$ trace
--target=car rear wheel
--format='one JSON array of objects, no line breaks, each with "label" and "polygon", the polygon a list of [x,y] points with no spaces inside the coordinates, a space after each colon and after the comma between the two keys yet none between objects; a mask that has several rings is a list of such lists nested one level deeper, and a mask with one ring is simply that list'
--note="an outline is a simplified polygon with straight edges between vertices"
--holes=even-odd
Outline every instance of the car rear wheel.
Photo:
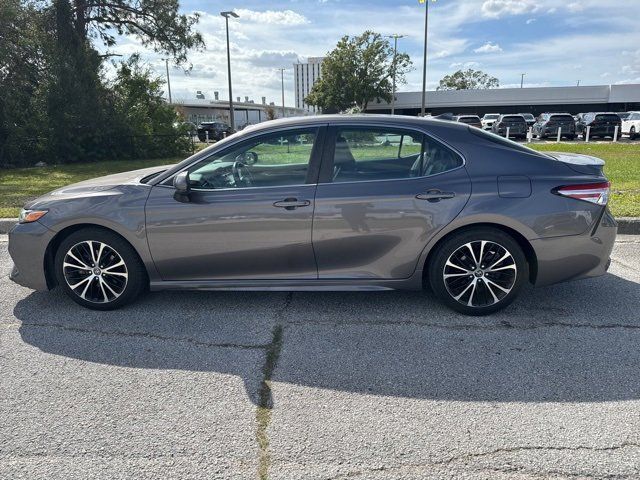
[{"label": "car rear wheel", "polygon": [[147,277],[145,268],[134,249],[124,239],[112,232],[97,228],[86,228],[73,233],[62,241],[56,253],[54,264],[58,283],[69,297],[82,306],[97,310],[112,310],[123,306],[137,299],[144,291],[147,285]]},{"label": "car rear wheel", "polygon": [[629,134],[630,140],[634,140],[636,137],[636,132],[635,127],[631,127],[630,130]]},{"label": "car rear wheel", "polygon": [[475,228],[455,234],[439,246],[429,266],[429,278],[432,289],[442,302],[454,310],[469,315],[486,315],[497,311],[509,305],[517,296],[522,286],[528,277],[528,263],[520,246],[511,236],[497,229],[489,228]]}]

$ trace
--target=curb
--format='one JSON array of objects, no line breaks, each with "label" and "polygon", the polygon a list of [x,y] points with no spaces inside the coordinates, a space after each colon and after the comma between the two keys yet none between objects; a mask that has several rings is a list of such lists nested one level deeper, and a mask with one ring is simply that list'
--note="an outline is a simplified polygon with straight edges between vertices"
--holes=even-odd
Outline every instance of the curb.
[{"label": "curb", "polygon": [[[616,219],[618,226],[618,234],[640,235],[640,217],[621,217]],[[12,227],[17,223],[17,219],[11,218],[0,218],[0,234],[7,234]]]}]

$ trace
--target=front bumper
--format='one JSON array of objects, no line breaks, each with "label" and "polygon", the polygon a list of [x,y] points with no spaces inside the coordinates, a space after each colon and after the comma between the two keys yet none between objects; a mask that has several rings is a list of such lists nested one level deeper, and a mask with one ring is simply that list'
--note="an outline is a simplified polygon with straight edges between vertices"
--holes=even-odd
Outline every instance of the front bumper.
[{"label": "front bumper", "polygon": [[544,286],[566,281],[599,276],[605,274],[610,264],[610,257],[614,244],[617,232],[617,223],[607,208],[596,224],[585,233],[576,235],[537,239],[530,241],[537,258],[537,272],[535,286]]},{"label": "front bumper", "polygon": [[35,290],[49,290],[45,270],[45,255],[48,244],[56,233],[37,221],[32,223],[22,224],[16,224],[9,232],[9,239],[8,250],[14,265],[9,277],[13,281],[18,284]]}]

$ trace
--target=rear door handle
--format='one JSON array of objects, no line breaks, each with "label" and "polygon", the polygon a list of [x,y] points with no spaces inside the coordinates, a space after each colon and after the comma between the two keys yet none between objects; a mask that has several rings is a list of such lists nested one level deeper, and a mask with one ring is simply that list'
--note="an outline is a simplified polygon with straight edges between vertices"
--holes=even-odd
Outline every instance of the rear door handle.
[{"label": "rear door handle", "polygon": [[309,206],[312,203],[308,200],[299,200],[295,198],[287,198],[283,200],[273,203],[273,207],[284,208],[288,210],[292,210],[301,207]]},{"label": "rear door handle", "polygon": [[425,193],[416,195],[416,198],[422,200],[426,200],[430,202],[437,202],[443,199],[448,199],[456,197],[454,192],[443,192],[439,190],[430,190]]}]

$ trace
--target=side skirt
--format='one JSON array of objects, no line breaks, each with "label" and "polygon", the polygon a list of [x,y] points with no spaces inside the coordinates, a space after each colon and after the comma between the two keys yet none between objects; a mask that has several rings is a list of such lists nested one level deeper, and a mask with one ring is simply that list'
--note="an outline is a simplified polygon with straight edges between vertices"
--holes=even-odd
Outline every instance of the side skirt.
[{"label": "side skirt", "polygon": [[422,290],[421,271],[419,275],[415,275],[407,279],[397,280],[365,280],[361,279],[337,280],[227,280],[201,281],[151,281],[150,286],[150,291],[175,290],[200,290],[239,291],[377,291],[400,290]]}]

